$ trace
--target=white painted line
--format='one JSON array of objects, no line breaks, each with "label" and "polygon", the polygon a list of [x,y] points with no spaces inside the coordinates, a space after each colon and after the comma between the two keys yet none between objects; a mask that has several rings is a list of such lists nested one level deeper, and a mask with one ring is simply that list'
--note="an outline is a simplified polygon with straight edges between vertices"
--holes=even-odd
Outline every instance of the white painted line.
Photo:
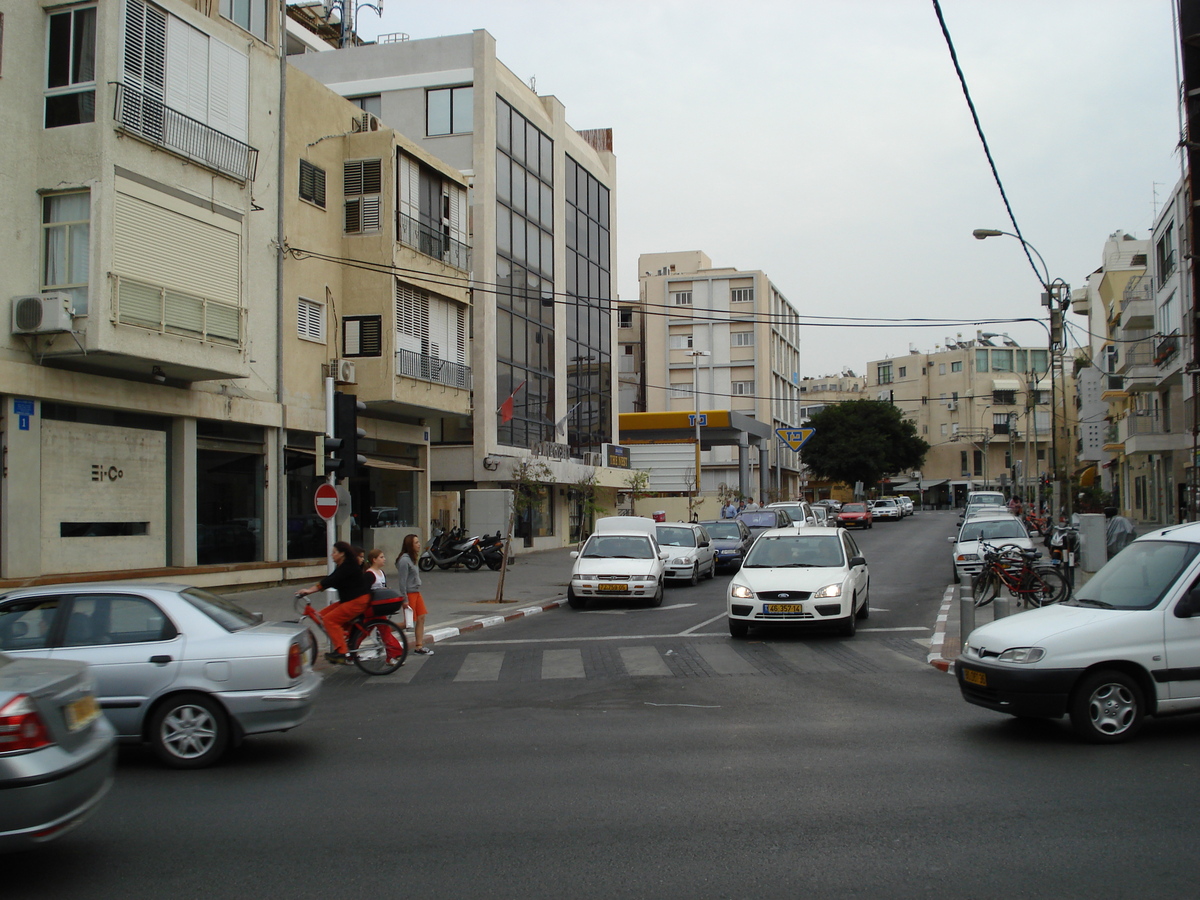
[{"label": "white painted line", "polygon": [[425,637],[429,642],[436,642],[446,640],[461,634],[461,629],[452,627],[447,627],[430,630],[426,632]]},{"label": "white painted line", "polygon": [[863,633],[884,633],[907,632],[928,632],[927,626],[899,626],[897,627],[888,627],[866,628],[860,627],[856,630]]},{"label": "white painted line", "polygon": [[628,674],[632,676],[672,676],[671,671],[655,647],[623,647],[618,650]]},{"label": "white painted line", "polygon": [[541,675],[542,679],[577,678],[584,678],[585,676],[582,654],[580,650],[547,650],[543,652]]},{"label": "white painted line", "polygon": [[458,673],[454,679],[455,682],[473,682],[494,681],[498,680],[505,654],[501,652],[474,652],[467,655]]},{"label": "white painted line", "polygon": [[686,636],[691,634],[697,629],[703,627],[719,620],[727,618],[727,612],[722,612],[722,613],[696,625],[678,634],[678,636]]}]

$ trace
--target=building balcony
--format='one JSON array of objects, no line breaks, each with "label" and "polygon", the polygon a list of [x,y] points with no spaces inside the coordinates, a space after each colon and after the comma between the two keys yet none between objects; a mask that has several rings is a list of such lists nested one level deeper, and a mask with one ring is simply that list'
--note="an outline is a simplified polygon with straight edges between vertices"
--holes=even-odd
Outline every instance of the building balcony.
[{"label": "building balcony", "polygon": [[160,99],[118,82],[115,86],[114,118],[119,130],[242,183],[253,181],[256,173],[258,150],[168,106]]},{"label": "building balcony", "polygon": [[400,242],[417,250],[421,253],[467,273],[470,269],[470,248],[465,244],[451,238],[431,225],[397,212],[396,234]]},{"label": "building balcony", "polygon": [[1132,393],[1154,390],[1158,385],[1159,370],[1155,360],[1155,341],[1151,337],[1130,344],[1118,363],[1118,371],[1124,378],[1125,391]]},{"label": "building balcony", "polygon": [[1121,301],[1120,325],[1121,329],[1145,329],[1152,328],[1154,324],[1154,301],[1149,297],[1136,296],[1132,297],[1128,296]]}]

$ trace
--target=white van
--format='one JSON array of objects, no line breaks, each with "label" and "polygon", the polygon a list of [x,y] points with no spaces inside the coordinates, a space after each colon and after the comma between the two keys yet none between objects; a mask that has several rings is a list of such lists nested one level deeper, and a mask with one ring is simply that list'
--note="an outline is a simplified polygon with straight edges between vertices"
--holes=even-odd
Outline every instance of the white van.
[{"label": "white van", "polygon": [[666,561],[670,554],[660,548],[655,535],[656,524],[651,518],[628,516],[602,517],[596,521],[595,531],[587,540],[581,550],[570,552],[574,560],[567,597],[569,606],[574,609],[584,608],[590,598],[627,598],[641,601],[653,607],[662,604]]},{"label": "white van", "polygon": [[1124,548],[1065,603],[1034,609],[994,621],[971,632],[956,663],[956,676],[965,701],[997,711],[1024,717],[1070,717],[1073,726],[1088,741],[1113,744],[1134,737],[1146,716],[1200,711],[1200,522],[1156,530]]}]

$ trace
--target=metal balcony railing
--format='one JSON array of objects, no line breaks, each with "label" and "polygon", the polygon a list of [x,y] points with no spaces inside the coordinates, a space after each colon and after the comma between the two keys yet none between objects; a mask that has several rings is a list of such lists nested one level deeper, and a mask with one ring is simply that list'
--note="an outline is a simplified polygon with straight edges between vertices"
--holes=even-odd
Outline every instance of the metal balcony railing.
[{"label": "metal balcony railing", "polygon": [[242,348],[243,344],[245,310],[236,305],[160,286],[122,277],[114,273],[111,277],[113,291],[112,295],[113,319],[116,323],[135,326],[166,334]]},{"label": "metal balcony railing", "polygon": [[1160,338],[1155,345],[1154,363],[1160,366],[1166,362],[1178,351],[1179,345],[1179,337],[1177,333]]},{"label": "metal balcony railing", "polygon": [[397,234],[400,242],[417,250],[427,256],[437,259],[463,271],[470,271],[470,248],[465,244],[449,237],[434,227],[397,211]]},{"label": "metal balcony railing", "polygon": [[255,179],[258,153],[256,149],[168,106],[160,99],[117,82],[114,117],[119,128],[140,138],[244,183]]},{"label": "metal balcony railing", "polygon": [[1126,423],[1126,431],[1127,435],[1148,434],[1164,434],[1160,412],[1156,410],[1147,410],[1145,411],[1134,411],[1127,416]]},{"label": "metal balcony railing", "polygon": [[1143,274],[1133,278],[1123,292],[1121,303],[1122,313],[1131,303],[1141,300],[1153,301],[1154,295],[1154,286],[1153,279],[1148,275]]},{"label": "metal balcony railing", "polygon": [[472,372],[471,367],[415,352],[401,349],[396,352],[396,374],[457,388],[472,389]]}]

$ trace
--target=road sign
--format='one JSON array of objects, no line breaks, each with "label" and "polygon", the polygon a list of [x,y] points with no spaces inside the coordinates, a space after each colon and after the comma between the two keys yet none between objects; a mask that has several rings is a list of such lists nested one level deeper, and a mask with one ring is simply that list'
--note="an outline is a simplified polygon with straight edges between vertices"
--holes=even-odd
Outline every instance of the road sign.
[{"label": "road sign", "polygon": [[339,507],[339,497],[337,489],[331,484],[322,484],[316,489],[314,504],[317,514],[326,520],[334,519]]},{"label": "road sign", "polygon": [[798,452],[806,441],[815,433],[815,428],[781,428],[776,430],[777,436],[791,449]]}]

